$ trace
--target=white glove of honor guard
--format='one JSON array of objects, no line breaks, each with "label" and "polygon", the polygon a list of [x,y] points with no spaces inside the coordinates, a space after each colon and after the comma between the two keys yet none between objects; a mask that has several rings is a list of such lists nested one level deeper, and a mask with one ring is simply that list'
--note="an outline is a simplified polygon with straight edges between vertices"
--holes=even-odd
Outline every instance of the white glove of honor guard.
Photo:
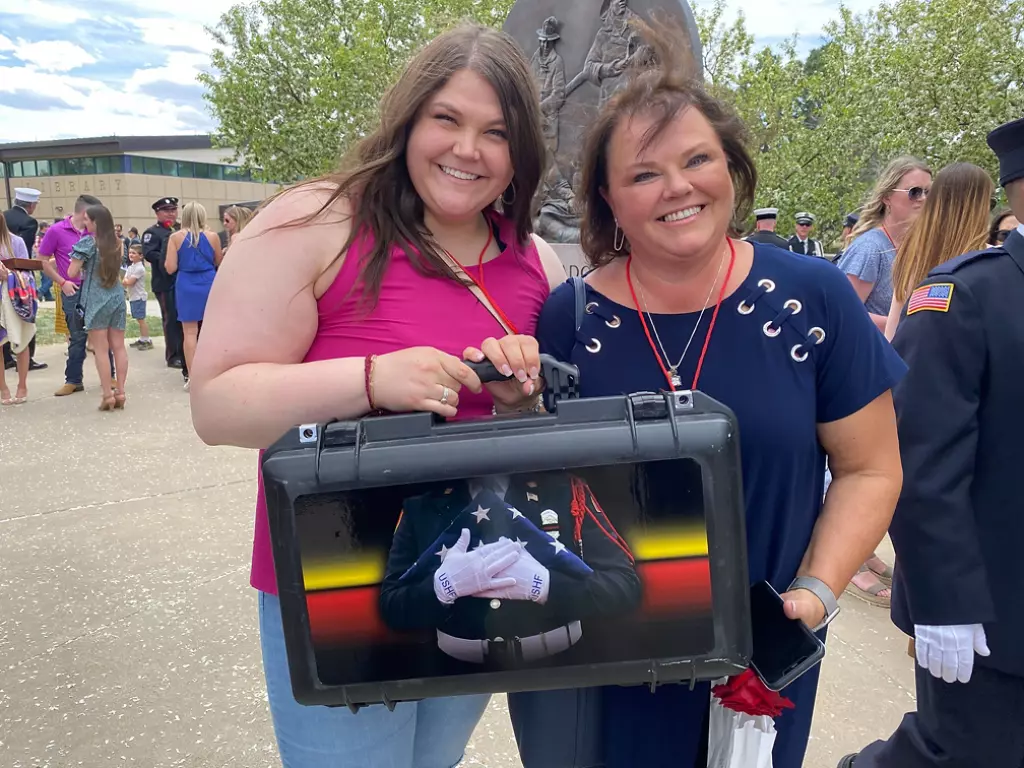
[{"label": "white glove of honor guard", "polygon": [[470,540],[469,529],[463,529],[456,545],[445,553],[441,564],[434,576],[434,591],[439,601],[446,604],[453,604],[457,598],[476,595],[482,591],[513,587],[516,583],[515,578],[508,576],[494,577],[520,559],[520,549],[516,543],[506,539],[467,552]]},{"label": "white glove of honor guard", "polygon": [[986,658],[990,653],[982,623],[970,625],[935,626],[915,625],[915,644],[917,661],[922,667],[927,668],[932,675],[949,683],[959,682],[968,683],[972,676],[975,653]]},{"label": "white glove of honor guard", "polygon": [[509,576],[514,578],[514,585],[508,587],[489,590],[476,595],[483,598],[497,598],[515,600],[529,600],[542,604],[546,603],[550,587],[550,574],[548,569],[542,565],[524,548],[518,560],[503,571],[501,576]]}]

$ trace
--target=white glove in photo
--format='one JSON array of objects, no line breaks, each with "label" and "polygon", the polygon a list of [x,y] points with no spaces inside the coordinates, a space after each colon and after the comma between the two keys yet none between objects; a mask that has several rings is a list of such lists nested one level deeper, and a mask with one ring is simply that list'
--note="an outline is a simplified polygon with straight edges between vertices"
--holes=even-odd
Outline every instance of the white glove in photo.
[{"label": "white glove in photo", "polygon": [[548,569],[542,565],[524,548],[519,559],[504,570],[498,575],[514,577],[514,584],[508,587],[489,590],[478,595],[479,597],[518,600],[529,600],[542,604],[546,603],[550,587],[550,574]]},{"label": "white glove in photo", "polygon": [[916,657],[920,666],[927,668],[932,675],[949,683],[959,682],[968,683],[972,676],[975,654],[986,657],[990,655],[983,624],[966,625],[935,626],[915,625],[915,639]]},{"label": "white glove in photo", "polygon": [[512,587],[516,583],[514,578],[507,576],[495,577],[498,573],[515,563],[520,557],[520,549],[515,542],[507,540],[488,545],[469,552],[470,532],[464,528],[455,546],[446,553],[440,566],[434,576],[434,590],[439,602],[452,605],[456,599],[477,594],[484,591]]}]

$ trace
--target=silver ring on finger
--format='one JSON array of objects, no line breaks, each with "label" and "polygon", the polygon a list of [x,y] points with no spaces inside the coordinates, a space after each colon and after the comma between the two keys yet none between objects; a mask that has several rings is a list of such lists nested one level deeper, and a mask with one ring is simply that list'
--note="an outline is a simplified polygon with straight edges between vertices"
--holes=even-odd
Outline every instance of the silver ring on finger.
[{"label": "silver ring on finger", "polygon": [[439,402],[443,405],[447,405],[451,391],[448,386],[444,386],[442,395]]}]

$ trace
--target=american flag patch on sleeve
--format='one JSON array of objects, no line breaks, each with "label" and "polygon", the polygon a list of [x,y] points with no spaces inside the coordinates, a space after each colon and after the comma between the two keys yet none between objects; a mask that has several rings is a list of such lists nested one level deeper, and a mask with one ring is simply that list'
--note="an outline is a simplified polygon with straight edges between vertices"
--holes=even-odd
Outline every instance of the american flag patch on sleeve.
[{"label": "american flag patch on sleeve", "polygon": [[950,305],[954,287],[953,283],[943,283],[919,287],[914,290],[908,300],[907,311],[908,316],[916,312],[928,310],[942,312],[948,312]]}]

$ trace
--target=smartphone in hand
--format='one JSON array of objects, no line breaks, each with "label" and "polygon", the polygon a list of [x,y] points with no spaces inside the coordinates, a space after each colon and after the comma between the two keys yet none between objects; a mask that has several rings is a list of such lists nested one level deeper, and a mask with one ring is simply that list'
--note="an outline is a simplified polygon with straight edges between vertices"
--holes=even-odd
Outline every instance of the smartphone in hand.
[{"label": "smartphone in hand", "polygon": [[779,594],[767,581],[752,585],[750,593],[753,650],[751,665],[767,688],[774,691],[780,691],[821,661],[825,654],[825,645],[802,621],[790,619],[785,615],[783,601]]}]

